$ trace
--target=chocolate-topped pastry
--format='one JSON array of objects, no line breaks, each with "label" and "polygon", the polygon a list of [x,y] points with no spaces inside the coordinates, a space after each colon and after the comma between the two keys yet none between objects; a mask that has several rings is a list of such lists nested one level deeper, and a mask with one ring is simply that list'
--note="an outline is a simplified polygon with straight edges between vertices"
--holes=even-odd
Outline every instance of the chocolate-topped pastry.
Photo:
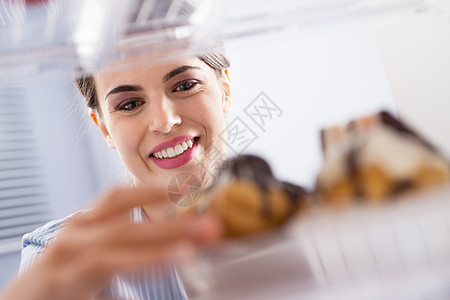
[{"label": "chocolate-topped pastry", "polygon": [[236,178],[244,178],[258,182],[262,185],[266,184],[273,179],[273,173],[270,167],[266,161],[259,157],[252,155],[240,155],[232,159],[225,161],[222,165],[217,178],[222,178],[228,173],[232,176]]},{"label": "chocolate-topped pastry", "polygon": [[327,201],[347,201],[354,198],[364,198],[372,200],[378,200],[403,191],[446,182],[450,181],[450,167],[446,159],[428,141],[406,125],[386,112],[354,120],[344,127],[332,127],[321,132],[324,161],[323,166],[317,178],[316,189],[323,199]]},{"label": "chocolate-topped pastry", "polygon": [[238,236],[263,231],[282,224],[299,211],[305,203],[308,193],[299,186],[278,180],[274,177],[270,167],[264,159],[251,155],[241,155],[224,163],[213,185],[203,192],[195,207],[190,210],[200,212],[211,211],[218,215],[224,222],[226,236]]}]

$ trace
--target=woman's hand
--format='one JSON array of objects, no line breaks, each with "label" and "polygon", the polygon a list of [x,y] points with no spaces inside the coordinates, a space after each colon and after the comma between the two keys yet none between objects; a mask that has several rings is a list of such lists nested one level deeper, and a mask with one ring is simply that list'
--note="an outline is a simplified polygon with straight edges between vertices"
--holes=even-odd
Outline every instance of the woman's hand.
[{"label": "woman's hand", "polygon": [[221,233],[219,222],[211,216],[202,216],[186,217],[175,220],[152,223],[147,222],[138,224],[130,222],[128,215],[131,208],[151,203],[155,205],[163,205],[167,195],[166,189],[153,187],[155,188],[121,188],[112,190],[99,201],[93,208],[76,216],[68,222],[67,226],[33,266],[11,284],[1,299],[12,299],[16,300],[27,299],[91,299],[105,287],[115,273],[125,272],[145,267],[155,263],[166,262],[186,255],[190,255],[199,247],[213,242],[218,239]]}]

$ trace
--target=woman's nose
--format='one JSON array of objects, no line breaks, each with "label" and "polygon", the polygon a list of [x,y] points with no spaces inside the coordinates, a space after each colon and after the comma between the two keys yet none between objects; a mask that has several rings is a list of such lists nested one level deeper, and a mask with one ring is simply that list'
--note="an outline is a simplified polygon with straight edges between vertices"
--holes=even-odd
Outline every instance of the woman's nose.
[{"label": "woman's nose", "polygon": [[150,107],[151,113],[150,115],[149,130],[153,132],[160,133],[169,133],[174,126],[181,124],[181,117],[177,114],[174,106],[169,99],[163,98],[163,99],[152,101]]}]

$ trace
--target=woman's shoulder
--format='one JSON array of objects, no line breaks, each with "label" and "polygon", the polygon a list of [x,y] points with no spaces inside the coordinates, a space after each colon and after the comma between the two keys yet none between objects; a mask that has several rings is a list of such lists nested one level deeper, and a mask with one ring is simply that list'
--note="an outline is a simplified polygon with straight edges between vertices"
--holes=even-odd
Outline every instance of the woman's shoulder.
[{"label": "woman's shoulder", "polygon": [[25,234],[22,239],[22,247],[21,260],[19,269],[19,273],[23,273],[23,271],[29,268],[40,255],[44,251],[54,238],[56,238],[60,232],[64,229],[70,219],[86,210],[80,210],[65,217],[60,219],[53,220],[38,228],[31,232]]},{"label": "woman's shoulder", "polygon": [[[40,227],[31,232],[25,234],[22,239],[22,250],[32,245],[42,247],[46,247],[53,239],[57,237],[60,232],[65,228],[69,220],[77,215],[87,211],[90,209],[83,209],[75,212],[63,218],[58,219],[51,221]],[[143,211],[140,207],[136,207],[131,210],[129,216],[131,221],[134,222],[139,223],[143,222],[147,219]]]},{"label": "woman's shoulder", "polygon": [[27,233],[23,236],[22,243],[22,248],[26,248],[28,246],[32,244],[41,246],[45,247],[58,235],[60,231],[64,229],[70,219],[79,214],[84,212],[86,210],[81,210],[73,213],[63,218],[58,219],[51,221],[40,227],[31,232]]}]

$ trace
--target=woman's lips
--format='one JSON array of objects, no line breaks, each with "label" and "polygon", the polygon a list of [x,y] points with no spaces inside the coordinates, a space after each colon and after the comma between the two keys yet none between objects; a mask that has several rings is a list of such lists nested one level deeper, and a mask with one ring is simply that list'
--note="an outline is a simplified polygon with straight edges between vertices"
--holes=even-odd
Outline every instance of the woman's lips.
[{"label": "woman's lips", "polygon": [[[163,169],[172,169],[180,167],[188,163],[194,156],[196,152],[198,146],[198,142],[199,138],[196,137],[192,146],[179,155],[171,158],[157,158],[152,155],[160,150],[158,150],[150,155],[150,159],[159,167]],[[180,141],[184,141],[183,139],[177,138],[168,142],[173,146],[175,140],[175,144]],[[167,146],[166,148],[170,147],[169,143],[163,143],[159,145],[154,149],[164,149],[159,146]]]},{"label": "woman's lips", "polygon": [[184,141],[186,141],[197,137],[190,135],[182,135],[184,136],[179,136],[163,142],[159,144],[151,150],[151,151],[150,155],[157,152],[167,148],[170,147],[172,147]]}]

